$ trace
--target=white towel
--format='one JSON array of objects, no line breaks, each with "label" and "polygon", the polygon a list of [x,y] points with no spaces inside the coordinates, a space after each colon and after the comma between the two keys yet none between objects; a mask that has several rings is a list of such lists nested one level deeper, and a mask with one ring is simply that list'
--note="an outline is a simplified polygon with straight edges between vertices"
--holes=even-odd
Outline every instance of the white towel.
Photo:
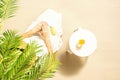
[{"label": "white towel", "polygon": [[[62,43],[62,39],[61,36],[63,32],[62,31],[62,17],[60,13],[58,13],[51,9],[49,9],[47,10],[38,17],[38,19],[31,24],[26,31],[28,31],[32,29],[34,27],[39,23],[42,21],[44,21],[48,23],[49,27],[50,39],[52,46],[53,52],[55,52],[59,50],[62,45],[63,41]],[[34,35],[29,38],[25,38],[24,41],[28,43],[30,43],[30,41],[36,41],[38,45],[42,45],[43,46],[39,49],[42,49],[42,52],[37,54],[37,56],[40,56],[44,54],[48,53],[47,47],[46,46],[44,42],[40,37],[36,35],[37,36]],[[56,31],[56,35],[54,37],[51,33],[50,30],[50,26],[54,26],[54,27]]]}]

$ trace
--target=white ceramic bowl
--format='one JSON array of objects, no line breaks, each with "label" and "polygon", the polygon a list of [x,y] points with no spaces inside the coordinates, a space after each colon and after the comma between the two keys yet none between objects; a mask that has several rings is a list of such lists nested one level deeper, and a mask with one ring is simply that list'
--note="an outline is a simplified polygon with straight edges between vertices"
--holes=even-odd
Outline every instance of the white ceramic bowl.
[{"label": "white ceramic bowl", "polygon": [[[79,28],[74,32],[73,32],[69,40],[69,47],[73,54],[75,54],[75,55],[83,57],[91,55],[95,50],[97,47],[97,41],[95,35],[90,31],[86,29]],[[77,45],[79,40],[84,40],[85,42],[81,47],[79,50],[76,46]]]}]

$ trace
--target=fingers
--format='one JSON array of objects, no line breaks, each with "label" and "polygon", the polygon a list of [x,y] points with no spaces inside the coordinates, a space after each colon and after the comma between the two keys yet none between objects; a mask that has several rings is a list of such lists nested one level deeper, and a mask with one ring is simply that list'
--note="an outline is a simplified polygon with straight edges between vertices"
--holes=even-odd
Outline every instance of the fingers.
[{"label": "fingers", "polygon": [[52,53],[53,53],[52,46],[50,40],[50,38],[48,26],[44,25],[44,27],[42,24],[41,31],[38,32],[39,36],[43,39],[49,52]]},{"label": "fingers", "polygon": [[32,29],[32,34],[36,34],[38,32],[42,29],[43,24],[38,24],[37,26]]},{"label": "fingers", "polygon": [[44,41],[44,37],[42,33],[40,32],[38,32],[38,34]]},{"label": "fingers", "polygon": [[26,38],[31,36],[37,33],[41,36],[41,37],[45,35],[45,32],[47,32],[47,28],[43,26],[48,26],[47,22],[39,22],[41,23],[37,24],[37,26],[32,29],[28,31],[23,34],[23,38]]},{"label": "fingers", "polygon": [[40,30],[44,33],[48,32],[48,26],[42,26],[42,30]]},{"label": "fingers", "polygon": [[44,26],[48,26],[48,23],[44,21],[40,22],[40,24],[42,24]]},{"label": "fingers", "polygon": [[32,34],[36,34],[36,33],[41,31],[45,29],[42,27],[47,26],[48,26],[47,22],[39,22],[41,23],[37,24],[37,26],[32,29]]},{"label": "fingers", "polygon": [[47,38],[49,38],[49,31],[48,26],[42,26],[41,31],[37,32],[42,39],[45,40]]}]

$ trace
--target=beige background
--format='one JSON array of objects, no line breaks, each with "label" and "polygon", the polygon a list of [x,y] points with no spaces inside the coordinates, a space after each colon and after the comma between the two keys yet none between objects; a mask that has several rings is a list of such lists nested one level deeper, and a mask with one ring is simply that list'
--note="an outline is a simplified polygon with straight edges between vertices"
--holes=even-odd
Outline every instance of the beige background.
[{"label": "beige background", "polygon": [[[55,76],[51,79],[47,79],[50,80],[120,80],[120,0],[19,0],[19,10],[18,10],[16,15],[14,18],[8,19],[3,29],[3,31],[7,29],[15,29],[23,33],[25,30],[31,23],[33,21],[44,11],[49,8],[53,9],[58,12],[62,13],[63,21],[62,19],[63,24],[62,25],[64,33],[63,36],[63,41],[64,43],[59,53],[58,57],[62,63],[63,64],[60,68],[55,74]],[[77,57],[73,55],[65,54],[65,52],[68,48],[68,40],[70,36],[73,31],[77,26],[80,26],[87,29],[91,30],[96,36],[98,43],[98,47],[94,54],[89,57],[86,61],[81,58]]]}]

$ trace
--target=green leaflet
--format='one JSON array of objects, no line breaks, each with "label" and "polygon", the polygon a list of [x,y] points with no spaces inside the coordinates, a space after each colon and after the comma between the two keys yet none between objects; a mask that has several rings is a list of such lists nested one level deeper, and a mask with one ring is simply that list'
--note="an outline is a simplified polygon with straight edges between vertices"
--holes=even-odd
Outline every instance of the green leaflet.
[{"label": "green leaflet", "polygon": [[5,19],[12,17],[13,17],[17,9],[17,0],[0,0],[0,18]]},{"label": "green leaflet", "polygon": [[[42,58],[39,59],[40,62],[39,63],[41,63],[42,65],[40,65],[40,70],[38,75],[39,77],[38,78],[39,80],[44,80],[45,78],[49,78],[53,76],[53,73],[55,73],[58,68],[59,65],[60,65],[60,62],[56,60],[56,53],[54,53],[51,57],[49,54],[44,56],[42,56]],[[42,63],[41,62],[42,62]]]},{"label": "green leaflet", "polygon": [[5,20],[14,16],[17,9],[17,0],[0,0],[0,20],[1,18],[0,26],[0,30],[4,24]]}]

